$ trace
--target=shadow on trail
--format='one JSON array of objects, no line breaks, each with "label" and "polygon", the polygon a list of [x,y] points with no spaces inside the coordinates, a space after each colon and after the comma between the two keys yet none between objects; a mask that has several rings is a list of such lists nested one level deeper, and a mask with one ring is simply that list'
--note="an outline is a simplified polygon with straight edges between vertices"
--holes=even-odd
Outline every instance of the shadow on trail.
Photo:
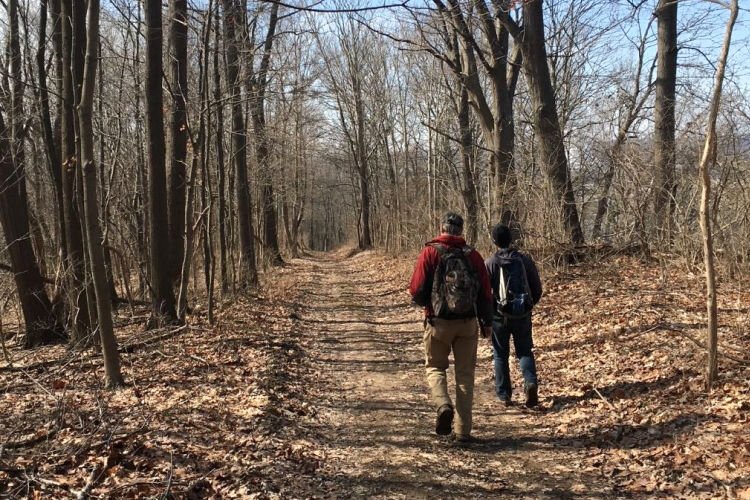
[{"label": "shadow on trail", "polygon": [[377,373],[390,373],[395,374],[402,373],[406,369],[421,366],[421,362],[416,362],[412,360],[400,359],[380,359],[376,360],[362,359],[354,359],[342,360],[327,358],[318,358],[317,361],[324,363],[330,364],[334,371],[351,373],[354,371],[361,371],[365,370]]},{"label": "shadow on trail", "polygon": [[414,324],[415,320],[389,321],[375,321],[355,318],[342,320],[325,318],[327,319],[316,319],[306,318],[302,317],[300,321],[310,323],[337,324],[363,324],[379,326],[384,326]]},{"label": "shadow on trail", "polygon": [[640,381],[618,382],[612,384],[608,386],[587,389],[582,395],[572,396],[555,397],[549,412],[555,412],[560,411],[583,401],[601,399],[597,391],[608,400],[615,401],[625,399],[632,399],[646,396],[653,393],[660,392],[664,390],[685,378],[696,374],[693,372],[677,372],[667,377],[663,377],[649,381]]},{"label": "shadow on trail", "polygon": [[684,415],[680,415],[659,424],[642,424],[638,425],[626,424],[610,426],[601,426],[593,427],[589,433],[571,436],[557,437],[528,434],[481,439],[471,448],[475,451],[485,453],[500,453],[509,449],[515,449],[526,447],[547,449],[552,448],[587,449],[593,448],[606,449],[645,449],[658,446],[666,442],[670,442],[680,435],[690,433],[700,424],[721,422],[722,418],[714,415],[692,413]]},{"label": "shadow on trail", "polygon": [[[316,476],[323,498],[561,498],[614,496],[610,481],[578,468],[569,459],[586,455],[582,450],[605,438],[609,430],[603,427],[586,436],[547,436],[521,415],[506,412],[496,404],[487,409],[489,391],[478,378],[475,391],[474,434],[481,440],[466,447],[457,447],[434,435],[435,410],[429,400],[425,379],[422,323],[406,301],[405,292],[390,278],[382,276],[382,270],[364,257],[350,264],[345,260],[298,261],[303,267],[299,274],[308,278],[297,287],[303,293],[302,302],[295,308],[299,328],[305,330],[311,343],[308,353],[318,375],[316,381],[318,421],[309,424],[320,437],[320,447],[329,459]],[[640,435],[641,429],[622,429],[621,437]],[[569,397],[559,402],[560,406],[580,403]],[[452,369],[449,378],[452,386],[455,379]]]},{"label": "shadow on trail", "polygon": [[[593,487],[600,479],[592,474],[581,473],[569,478],[551,473],[540,475],[535,471],[514,471],[512,480],[506,476],[502,470],[497,470],[492,476],[484,477],[470,471],[456,469],[454,464],[446,463],[441,465],[448,471],[446,478],[423,479],[419,471],[404,470],[405,477],[380,476],[372,477],[345,474],[325,475],[321,477],[323,482],[334,482],[342,486],[351,498],[379,497],[414,498],[532,498],[558,499],[591,498],[600,498],[600,492]],[[449,457],[459,461],[461,457]],[[574,485],[578,487],[573,494]],[[550,483],[556,486],[549,487]]]}]

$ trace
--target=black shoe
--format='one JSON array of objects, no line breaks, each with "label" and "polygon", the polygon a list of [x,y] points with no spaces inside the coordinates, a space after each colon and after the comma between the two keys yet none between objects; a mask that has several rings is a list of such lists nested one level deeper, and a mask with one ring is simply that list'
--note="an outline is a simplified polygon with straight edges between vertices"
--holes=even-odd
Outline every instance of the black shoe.
[{"label": "black shoe", "polygon": [[538,385],[535,383],[528,383],[530,384],[525,384],[524,389],[526,396],[526,404],[525,402],[526,407],[530,408],[534,407],[538,405]]},{"label": "black shoe", "polygon": [[499,401],[507,407],[512,406],[512,400],[510,396],[506,396],[505,395],[501,396],[498,396]]},{"label": "black shoe", "polygon": [[454,411],[452,406],[448,405],[443,405],[437,410],[436,428],[435,432],[439,435],[447,435],[451,434],[452,428],[452,424],[454,416]]}]

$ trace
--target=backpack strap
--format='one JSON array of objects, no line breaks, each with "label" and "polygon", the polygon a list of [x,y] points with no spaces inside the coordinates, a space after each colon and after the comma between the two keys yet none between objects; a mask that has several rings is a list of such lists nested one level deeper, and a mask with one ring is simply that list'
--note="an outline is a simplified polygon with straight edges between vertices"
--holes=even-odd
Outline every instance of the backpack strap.
[{"label": "backpack strap", "polygon": [[434,248],[439,254],[441,258],[444,255],[448,252],[448,246],[441,243],[428,243],[425,245]]}]

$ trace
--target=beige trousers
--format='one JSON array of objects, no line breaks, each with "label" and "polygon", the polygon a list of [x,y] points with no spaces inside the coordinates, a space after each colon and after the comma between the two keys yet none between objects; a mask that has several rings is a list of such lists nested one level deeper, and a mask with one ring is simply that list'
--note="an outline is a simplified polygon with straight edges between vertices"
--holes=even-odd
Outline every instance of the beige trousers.
[{"label": "beige trousers", "polygon": [[[459,435],[470,435],[472,427],[472,412],[474,381],[478,339],[478,326],[476,318],[449,320],[434,318],[434,325],[426,324],[424,333],[426,377],[431,393],[432,399],[437,408],[445,404],[453,406],[456,412],[456,418],[454,424],[454,432]],[[446,370],[449,366],[449,354],[453,350],[456,382],[456,404],[453,405],[448,391]]]}]

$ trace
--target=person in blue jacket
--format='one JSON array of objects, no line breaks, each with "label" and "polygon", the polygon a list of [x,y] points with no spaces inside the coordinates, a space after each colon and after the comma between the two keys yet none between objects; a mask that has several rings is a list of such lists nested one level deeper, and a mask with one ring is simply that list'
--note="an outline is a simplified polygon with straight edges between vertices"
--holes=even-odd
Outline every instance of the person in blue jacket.
[{"label": "person in blue jacket", "polygon": [[[504,314],[499,308],[495,308],[492,326],[492,337],[495,379],[495,389],[497,397],[507,405],[512,404],[512,387],[509,370],[509,357],[510,339],[512,336],[516,355],[524,378],[525,405],[530,408],[538,405],[538,382],[533,349],[531,309],[523,316],[515,317]],[[496,303],[498,303],[501,271],[503,264],[518,258],[523,263],[530,300],[532,308],[541,298],[543,290],[537,267],[531,257],[511,247],[512,233],[508,226],[499,223],[492,229],[492,240],[498,248],[495,254],[486,259],[485,263]]]}]

